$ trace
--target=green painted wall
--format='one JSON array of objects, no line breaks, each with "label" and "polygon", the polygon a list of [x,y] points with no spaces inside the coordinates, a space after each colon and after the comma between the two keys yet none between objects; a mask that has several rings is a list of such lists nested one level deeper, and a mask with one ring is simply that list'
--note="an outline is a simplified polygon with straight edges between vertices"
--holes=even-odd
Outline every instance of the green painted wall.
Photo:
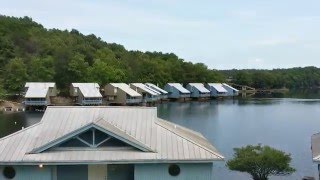
[{"label": "green painted wall", "polygon": [[171,176],[168,171],[169,165],[170,164],[147,164],[135,165],[135,180],[212,180],[212,163],[205,163],[201,164],[177,164],[180,168],[180,174],[177,176]]}]

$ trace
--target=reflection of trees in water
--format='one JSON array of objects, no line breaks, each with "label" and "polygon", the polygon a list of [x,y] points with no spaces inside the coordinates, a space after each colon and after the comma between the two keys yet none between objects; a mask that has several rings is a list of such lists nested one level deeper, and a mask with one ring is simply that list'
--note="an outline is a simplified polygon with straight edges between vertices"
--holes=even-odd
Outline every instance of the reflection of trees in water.
[{"label": "reflection of trees in water", "polygon": [[43,114],[44,113],[34,113],[20,112],[18,113],[6,113],[0,114],[0,137],[2,137],[10,134],[20,130],[23,128],[21,127],[25,128],[34,124],[40,121]]}]

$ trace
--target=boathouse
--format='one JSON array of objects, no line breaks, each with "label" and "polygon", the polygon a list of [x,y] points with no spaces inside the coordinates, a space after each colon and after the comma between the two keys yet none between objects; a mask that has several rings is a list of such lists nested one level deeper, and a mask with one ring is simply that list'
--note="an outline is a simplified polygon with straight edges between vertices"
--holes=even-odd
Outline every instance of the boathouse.
[{"label": "boathouse", "polygon": [[131,88],[138,92],[138,93],[142,95],[143,102],[148,102],[146,103],[153,102],[160,100],[160,96],[161,94],[159,93],[154,90],[153,90],[144,84],[142,83],[131,83],[130,85],[130,89]]},{"label": "boathouse", "polygon": [[55,83],[51,82],[27,82],[25,85],[25,89],[24,104],[27,106],[44,106],[51,105],[51,101],[50,97],[56,96],[57,95],[57,91]]},{"label": "boathouse", "polygon": [[47,108],[41,122],[0,139],[0,179],[64,180],[100,180],[104,179],[113,180],[173,180],[181,179],[213,180],[213,162],[225,159],[210,143],[206,138],[199,133],[157,117],[157,109],[144,107],[77,107],[73,106],[65,107],[52,106]]},{"label": "boathouse", "polygon": [[227,90],[227,96],[238,96],[239,94],[239,90],[238,90],[235,88],[234,88],[231,86],[225,83],[221,84],[223,85],[223,88]]},{"label": "boathouse", "polygon": [[137,104],[142,103],[142,95],[135,91],[136,90],[131,89],[129,85],[124,83],[110,83],[105,86],[105,95],[108,102],[108,103],[113,104],[126,105]]},{"label": "boathouse", "polygon": [[219,83],[206,83],[205,86],[208,90],[209,89],[211,96],[212,97],[221,97],[228,96],[228,92],[223,86],[223,84]]},{"label": "boathouse", "polygon": [[90,105],[101,105],[102,103],[102,96],[100,92],[100,88],[99,84],[95,83],[72,83],[70,87],[70,94],[74,99],[75,104],[80,105],[85,105],[83,106]]},{"label": "boathouse", "polygon": [[145,85],[152,89],[153,90],[161,94],[161,97],[159,98],[163,99],[167,99],[168,97],[168,92],[162,89],[156,85],[151,83],[146,83]]},{"label": "boathouse", "polygon": [[202,83],[188,83],[186,87],[186,89],[190,91],[191,92],[190,97],[193,98],[209,98],[210,96],[210,91],[207,89],[205,87]]},{"label": "boathouse", "polygon": [[186,89],[181,85],[183,84],[177,83],[167,83],[164,88],[164,90],[168,92],[168,98],[173,99],[178,99],[182,98],[180,99],[190,98],[190,91]]}]

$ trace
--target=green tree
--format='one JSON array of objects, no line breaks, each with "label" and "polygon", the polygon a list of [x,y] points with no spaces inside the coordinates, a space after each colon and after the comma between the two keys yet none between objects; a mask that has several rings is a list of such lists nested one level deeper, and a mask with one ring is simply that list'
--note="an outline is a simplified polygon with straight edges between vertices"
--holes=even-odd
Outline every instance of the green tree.
[{"label": "green tree", "polygon": [[41,59],[37,57],[32,58],[32,59],[29,66],[29,79],[30,81],[41,82],[46,82],[53,81],[54,75],[55,75],[55,71],[53,66],[54,62],[54,59],[50,56],[46,57]]},{"label": "green tree", "polygon": [[26,66],[22,60],[23,59],[17,58],[15,58],[11,60],[10,61],[5,67],[4,74],[4,88],[11,92],[17,92],[21,91],[24,86],[24,85],[28,78],[27,75],[27,70]]},{"label": "green tree", "polygon": [[255,146],[249,145],[241,148],[234,148],[235,153],[234,158],[228,161],[226,165],[229,169],[242,172],[246,172],[250,174],[254,180],[268,180],[268,177],[272,175],[275,176],[281,176],[288,175],[296,171],[290,165],[291,159],[290,154],[286,154],[286,153],[268,146],[263,146],[259,145]]},{"label": "green tree", "polygon": [[89,81],[96,82],[103,86],[104,85],[111,82],[124,82],[125,80],[125,73],[120,69],[118,69],[108,65],[108,64],[98,59],[96,60],[95,60],[93,66],[88,68],[88,75]]},{"label": "green tree", "polygon": [[88,66],[89,68],[88,62],[85,61],[85,59],[84,55],[77,53],[71,58],[71,59],[69,63],[68,64],[68,75],[71,81],[78,82],[84,82],[87,80],[88,76]]}]

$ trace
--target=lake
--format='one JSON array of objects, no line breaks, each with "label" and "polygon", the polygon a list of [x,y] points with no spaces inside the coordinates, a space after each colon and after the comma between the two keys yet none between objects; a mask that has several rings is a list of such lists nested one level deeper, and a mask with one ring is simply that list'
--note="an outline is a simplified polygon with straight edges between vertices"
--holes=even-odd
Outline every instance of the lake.
[{"label": "lake", "polygon": [[[228,159],[232,157],[234,147],[240,147],[249,144],[259,144],[268,145],[292,154],[292,165],[296,168],[297,172],[290,176],[286,177],[274,177],[271,179],[278,179],[289,180],[296,179],[300,180],[304,176],[317,176],[317,165],[312,162],[311,153],[311,135],[320,131],[320,99],[304,99],[284,98],[287,96],[280,96],[283,98],[273,98],[254,96],[258,98],[214,100],[203,102],[171,102],[163,103],[158,105],[158,116],[162,118],[187,127],[200,132]],[[13,114],[0,114],[0,136],[2,137],[6,135],[38,122],[43,115],[40,113],[17,113]],[[249,176],[243,173],[232,172],[227,169],[224,162],[214,163],[214,175],[215,179],[237,180],[247,180]],[[319,96],[309,96],[309,98],[320,98]]]}]

